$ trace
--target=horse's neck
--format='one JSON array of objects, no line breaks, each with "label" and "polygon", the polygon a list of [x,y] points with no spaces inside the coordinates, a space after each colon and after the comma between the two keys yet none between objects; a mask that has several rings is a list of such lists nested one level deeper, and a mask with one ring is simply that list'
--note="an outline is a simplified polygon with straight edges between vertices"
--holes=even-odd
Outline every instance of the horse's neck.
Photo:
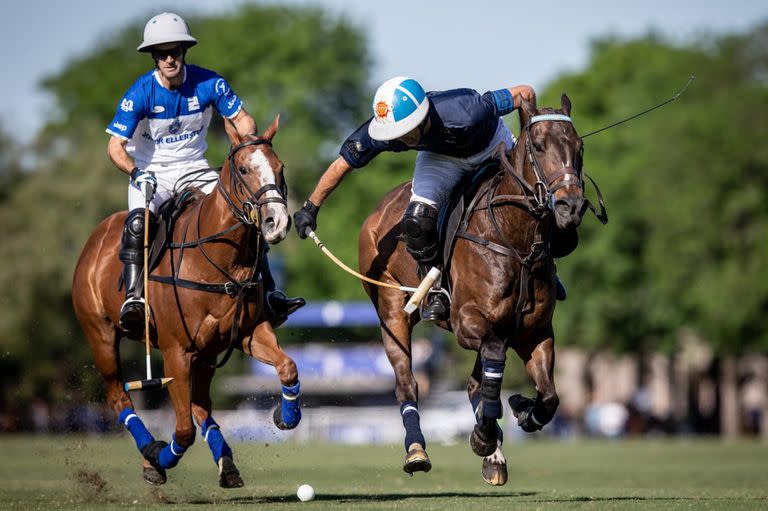
[{"label": "horse's neck", "polygon": [[[254,260],[247,226],[243,225],[228,232],[224,233],[217,237],[218,242],[205,243],[205,251],[217,264],[226,269],[232,270],[238,267],[246,267]],[[231,210],[218,185],[214,190],[204,198],[199,213],[193,220],[196,224],[191,226],[195,234],[194,238],[201,239],[219,234],[232,228],[239,222]]]}]

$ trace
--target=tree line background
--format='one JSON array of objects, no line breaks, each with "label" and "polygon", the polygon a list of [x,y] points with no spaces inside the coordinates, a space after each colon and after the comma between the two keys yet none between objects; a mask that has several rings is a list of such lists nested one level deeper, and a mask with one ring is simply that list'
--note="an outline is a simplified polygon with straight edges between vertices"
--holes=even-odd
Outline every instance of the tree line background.
[{"label": "tree line background", "polygon": [[[705,35],[692,42],[675,43],[656,33],[633,39],[604,38],[594,41],[588,65],[577,72],[563,73],[538,92],[539,106],[559,105],[563,90],[571,97],[576,129],[583,134],[669,98],[694,73],[697,80],[678,102],[631,123],[585,140],[585,169],[601,185],[611,220],[605,227],[587,215],[582,225],[580,249],[559,263],[559,273],[569,288],[569,301],[558,305],[555,324],[559,344],[632,352],[674,351],[682,331],[692,332],[725,357],[768,349],[768,206],[768,24],[761,24],[748,33],[722,36]],[[86,342],[73,315],[70,297],[72,272],[86,238],[101,219],[126,206],[125,178],[107,159],[105,129],[123,92],[152,63],[134,50],[141,25],[129,25],[90,54],[75,60],[41,84],[57,105],[32,145],[20,147],[9,134],[10,126],[0,126],[0,290],[0,412],[18,413],[35,400],[66,402],[100,399],[102,390]],[[345,136],[369,116],[371,54],[362,27],[314,9],[252,6],[231,14],[189,20],[201,44],[189,51],[186,61],[214,69],[228,79],[262,129],[280,112],[281,128],[275,140],[290,186],[290,212],[297,210],[337,151]],[[318,235],[345,261],[356,263],[359,226],[387,191],[411,176],[415,154],[384,154],[348,178],[320,211]],[[282,261],[287,291],[311,299],[366,299],[359,282],[338,270],[314,247],[293,234],[270,253]],[[217,165],[223,161],[228,145],[220,119],[210,127],[208,160]],[[507,120],[518,133],[516,113]],[[294,332],[288,342],[302,342]]]}]

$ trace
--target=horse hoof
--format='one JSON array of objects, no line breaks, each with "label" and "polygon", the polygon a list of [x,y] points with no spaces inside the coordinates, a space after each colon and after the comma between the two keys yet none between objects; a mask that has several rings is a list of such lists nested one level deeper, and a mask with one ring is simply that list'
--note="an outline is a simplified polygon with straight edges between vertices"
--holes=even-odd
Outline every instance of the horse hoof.
[{"label": "horse hoof", "polygon": [[224,456],[219,459],[219,485],[223,488],[239,488],[244,486],[244,482],[240,475],[239,471],[230,457]]},{"label": "horse hoof", "polygon": [[490,485],[495,486],[501,486],[507,483],[508,475],[506,461],[501,451],[498,447],[497,450],[491,455],[484,458],[483,460],[481,472],[483,480]]},{"label": "horse hoof", "polygon": [[477,455],[483,457],[489,456],[494,453],[497,447],[497,430],[495,426],[491,429],[492,433],[488,436],[481,425],[476,424],[470,437],[470,445],[473,452]]},{"label": "horse hoof", "polygon": [[159,470],[154,467],[145,460],[143,468],[143,478],[145,482],[151,485],[156,486],[162,485],[167,482],[167,478],[165,470]]},{"label": "horse hoof", "polygon": [[518,420],[518,426],[526,432],[531,433],[541,430],[544,425],[539,423],[533,418],[533,411],[536,403],[533,399],[527,398],[518,394],[516,394],[507,399],[514,415]]},{"label": "horse hoof", "polygon": [[413,448],[406,455],[404,463],[403,470],[410,475],[417,471],[428,472],[431,470],[432,466],[426,451],[420,448]]},{"label": "horse hoof", "polygon": [[275,409],[273,416],[273,420],[276,427],[281,430],[289,430],[294,429],[298,425],[299,421],[292,425],[284,422],[282,416],[281,406],[279,404]]},{"label": "horse hoof", "polygon": [[[165,448],[168,444],[164,441],[153,441],[145,446],[141,452],[146,461],[144,472],[144,480],[150,484],[156,485],[165,483],[167,479],[166,470],[159,465],[158,458],[161,450]],[[156,474],[149,473],[154,471]]]}]

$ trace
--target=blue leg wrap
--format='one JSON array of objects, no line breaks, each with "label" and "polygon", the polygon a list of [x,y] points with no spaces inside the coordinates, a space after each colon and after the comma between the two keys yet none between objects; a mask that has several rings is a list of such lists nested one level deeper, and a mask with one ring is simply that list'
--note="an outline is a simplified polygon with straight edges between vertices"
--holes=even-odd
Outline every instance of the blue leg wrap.
[{"label": "blue leg wrap", "polygon": [[298,424],[301,418],[300,399],[299,400],[300,390],[300,382],[298,382],[292,386],[282,386],[281,412],[283,421],[288,427],[293,428]]},{"label": "blue leg wrap", "polygon": [[215,463],[218,464],[219,460],[222,456],[233,458],[233,454],[231,449],[224,439],[219,426],[212,417],[209,416],[203,423],[201,426],[201,435],[210,448]]},{"label": "blue leg wrap", "polygon": [[163,448],[158,455],[158,464],[163,468],[167,469],[175,467],[187,449],[184,448],[177,443],[175,439],[175,435],[173,435],[170,444]]},{"label": "blue leg wrap", "polygon": [[[479,391],[470,401],[472,406],[473,412],[475,415],[477,423],[479,424],[481,419],[481,406],[482,396]],[[503,431],[497,421],[496,428],[497,426],[497,437],[499,441],[503,443]]]},{"label": "blue leg wrap", "polygon": [[482,412],[483,418],[490,419],[498,419],[502,417],[502,406],[500,398],[501,385],[502,381],[505,364],[504,360],[498,360],[482,359],[483,373],[481,385],[482,405]]},{"label": "blue leg wrap", "polygon": [[154,441],[154,438],[145,426],[141,420],[131,408],[125,408],[119,415],[118,421],[126,427],[134,439],[137,447],[140,453],[145,446]]},{"label": "blue leg wrap", "polygon": [[405,448],[407,452],[411,444],[416,443],[420,443],[426,450],[426,442],[420,427],[420,417],[417,403],[409,401],[405,401],[401,406],[400,410],[404,427],[406,431],[405,438]]}]

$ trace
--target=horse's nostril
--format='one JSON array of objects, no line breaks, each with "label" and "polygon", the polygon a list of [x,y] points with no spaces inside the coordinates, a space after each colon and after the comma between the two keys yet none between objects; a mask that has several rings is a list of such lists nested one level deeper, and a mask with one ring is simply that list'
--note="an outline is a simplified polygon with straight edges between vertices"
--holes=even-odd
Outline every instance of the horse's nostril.
[{"label": "horse's nostril", "polygon": [[264,225],[268,230],[272,230],[275,226],[275,222],[274,218],[270,216],[264,220]]},{"label": "horse's nostril", "polygon": [[555,207],[556,211],[560,213],[565,215],[573,213],[575,210],[575,206],[569,201],[561,199],[555,202]]}]

